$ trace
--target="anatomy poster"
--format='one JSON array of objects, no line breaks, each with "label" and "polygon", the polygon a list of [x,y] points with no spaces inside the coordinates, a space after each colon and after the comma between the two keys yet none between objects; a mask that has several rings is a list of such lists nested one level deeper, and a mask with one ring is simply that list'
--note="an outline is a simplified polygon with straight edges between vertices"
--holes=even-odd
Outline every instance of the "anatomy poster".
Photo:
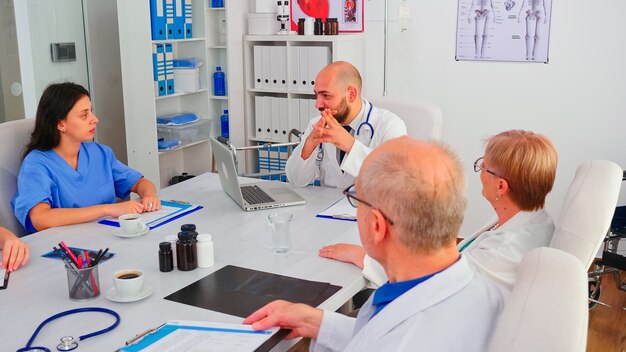
[{"label": "anatomy poster", "polygon": [[552,0],[458,0],[456,60],[495,61],[548,62],[548,56],[550,25],[551,7]]}]

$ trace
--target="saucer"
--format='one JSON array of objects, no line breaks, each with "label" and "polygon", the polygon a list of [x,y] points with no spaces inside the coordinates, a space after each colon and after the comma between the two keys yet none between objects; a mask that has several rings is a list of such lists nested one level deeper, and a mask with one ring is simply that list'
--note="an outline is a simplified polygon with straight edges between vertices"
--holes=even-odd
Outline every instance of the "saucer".
[{"label": "saucer", "polygon": [[146,233],[150,231],[150,229],[148,225],[144,224],[144,226],[142,229],[142,230],[135,234],[130,235],[124,234],[121,228],[118,228],[114,233],[116,236],[124,238],[130,238],[139,237],[146,234]]},{"label": "saucer", "polygon": [[106,293],[105,297],[111,301],[124,303],[125,302],[132,302],[141,300],[150,296],[153,292],[153,287],[145,283],[139,293],[135,296],[131,297],[120,297],[115,288],[116,287],[111,287]]}]

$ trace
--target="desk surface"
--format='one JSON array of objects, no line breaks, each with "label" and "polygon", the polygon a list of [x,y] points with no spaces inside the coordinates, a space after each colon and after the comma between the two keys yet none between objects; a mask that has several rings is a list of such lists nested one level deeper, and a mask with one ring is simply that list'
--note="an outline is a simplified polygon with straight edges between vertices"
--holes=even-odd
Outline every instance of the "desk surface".
[{"label": "desk surface", "polygon": [[[80,342],[79,351],[113,351],[136,334],[172,319],[197,320],[233,323],[241,323],[241,318],[165,300],[164,297],[227,265],[235,265],[310,280],[328,282],[344,288],[319,307],[326,309],[335,310],[366,285],[360,271],[356,266],[318,257],[318,249],[325,245],[339,242],[359,243],[356,222],[341,221],[316,218],[315,215],[341,197],[341,190],[312,187],[295,190],[307,201],[306,205],[245,213],[222,191],[217,174],[208,173],[162,190],[159,196],[164,200],[177,199],[204,206],[201,210],[153,230],[141,237],[125,239],[113,235],[115,228],[94,222],[51,229],[23,238],[31,250],[31,259],[27,265],[11,275],[8,289],[0,292],[0,326],[0,340],[4,350],[14,350],[24,346],[38,325],[49,316],[68,309],[96,306],[113,309],[122,316],[121,324],[114,331]],[[101,295],[92,301],[76,302],[69,300],[66,271],[61,261],[40,257],[63,239],[70,246],[94,249],[109,247],[117,255],[99,266]],[[183,223],[196,223],[199,233],[212,233],[215,249],[215,265],[210,268],[183,272],[176,270],[162,274],[158,269],[158,245],[167,235],[176,234]],[[61,337],[67,335],[77,337],[109,326],[114,318],[98,313],[82,313],[50,323],[39,334],[33,345],[42,345],[54,350]],[[154,288],[154,293],[146,299],[131,303],[118,303],[110,301],[103,296],[112,286],[112,274],[127,267],[144,270],[146,277],[145,282]],[[271,246],[271,235],[266,216],[272,212],[287,212],[293,214],[292,235],[292,250],[284,254],[273,253]],[[290,344],[284,340],[274,350],[285,350]]]}]

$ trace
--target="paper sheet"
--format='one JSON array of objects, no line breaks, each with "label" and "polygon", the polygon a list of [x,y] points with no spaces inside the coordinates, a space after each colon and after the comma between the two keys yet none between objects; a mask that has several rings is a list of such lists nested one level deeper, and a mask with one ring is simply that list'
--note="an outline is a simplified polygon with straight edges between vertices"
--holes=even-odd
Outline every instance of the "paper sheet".
[{"label": "paper sheet", "polygon": [[346,197],[343,197],[340,199],[325,210],[317,215],[317,217],[324,218],[328,218],[341,220],[356,221],[356,217],[357,209],[351,205]]},{"label": "paper sheet", "polygon": [[268,330],[256,331],[249,325],[218,323],[193,321],[173,320],[155,332],[145,337],[136,344],[120,348],[120,351],[129,352],[141,351],[146,352],[208,351],[217,352],[237,352],[254,351],[278,331],[278,327]]},{"label": "paper sheet", "polygon": [[[159,211],[142,213],[142,220],[152,229],[166,223],[175,218],[185,215],[202,208],[201,206],[186,204],[170,201],[161,201],[161,208]],[[100,220],[99,223],[107,225],[119,227],[119,221],[115,218],[105,218],[107,219]]]}]

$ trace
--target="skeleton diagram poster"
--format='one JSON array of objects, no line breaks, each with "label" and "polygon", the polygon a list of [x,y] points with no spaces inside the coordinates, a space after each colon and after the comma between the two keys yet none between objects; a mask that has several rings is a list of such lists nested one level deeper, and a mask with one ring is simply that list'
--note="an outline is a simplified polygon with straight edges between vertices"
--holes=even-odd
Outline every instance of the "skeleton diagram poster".
[{"label": "skeleton diagram poster", "polygon": [[548,58],[551,6],[552,0],[458,0],[456,56],[456,60],[542,62],[547,63]]}]

